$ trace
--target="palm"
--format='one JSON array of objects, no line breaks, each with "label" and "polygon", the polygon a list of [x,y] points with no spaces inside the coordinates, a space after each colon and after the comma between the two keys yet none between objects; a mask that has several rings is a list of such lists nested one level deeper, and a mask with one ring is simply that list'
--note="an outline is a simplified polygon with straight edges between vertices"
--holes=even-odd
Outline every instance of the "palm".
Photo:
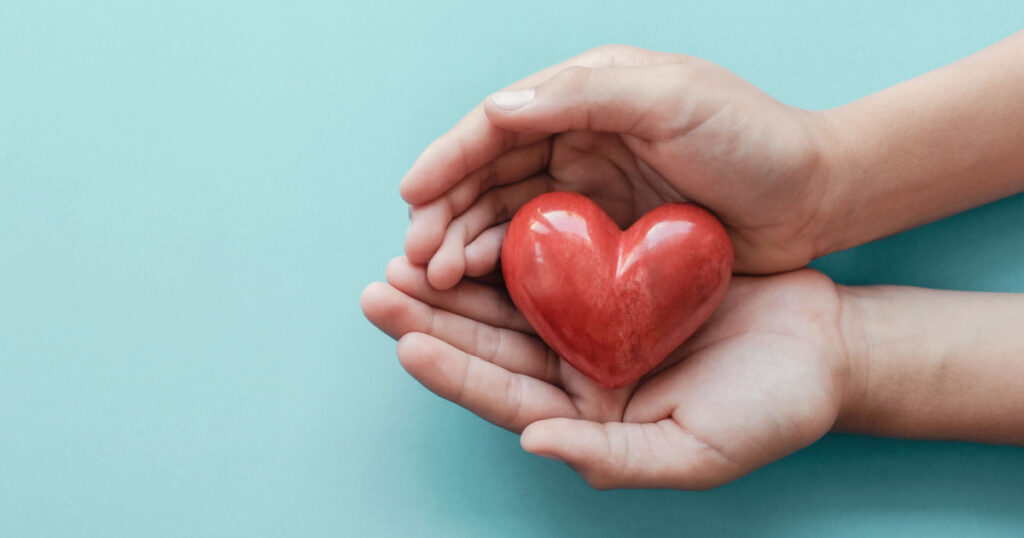
[{"label": "palm", "polygon": [[[573,456],[585,459],[575,467],[595,486],[644,486],[705,487],[727,481],[813,442],[831,427],[837,407],[833,380],[840,372],[835,288],[826,277],[808,270],[771,278],[736,278],[720,308],[704,327],[657,370],[634,386],[606,392],[563,362],[530,332],[529,326],[499,291],[466,281],[453,290],[438,291],[430,287],[422,270],[399,258],[388,267],[389,285],[372,285],[364,295],[364,309],[369,319],[393,336],[400,338],[399,355],[407,369],[431,390],[514,432],[538,424],[524,434],[524,447],[539,452],[565,451],[539,429],[569,427],[579,429],[570,436]],[[645,464],[632,461],[646,451],[658,454]],[[637,432],[648,446],[637,446]]]},{"label": "palm", "polygon": [[809,444],[829,431],[839,409],[835,379],[842,375],[841,359],[844,355],[838,325],[838,301],[834,285],[822,274],[807,270],[773,277],[736,279],[718,312],[680,351],[682,362],[654,376],[639,388],[626,410],[627,421],[652,422],[667,416],[712,451],[721,473],[743,473]]},{"label": "palm", "polygon": [[579,192],[586,195],[598,203],[622,228],[627,226],[658,205],[681,200],[681,196],[662,178],[637,157],[619,134],[588,131],[572,131],[551,136],[551,155],[547,168],[552,190]]}]

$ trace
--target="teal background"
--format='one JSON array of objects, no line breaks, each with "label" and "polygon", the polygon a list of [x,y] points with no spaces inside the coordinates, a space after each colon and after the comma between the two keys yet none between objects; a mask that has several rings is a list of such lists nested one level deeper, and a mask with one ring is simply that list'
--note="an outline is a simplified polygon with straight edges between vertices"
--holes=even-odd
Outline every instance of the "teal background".
[{"label": "teal background", "polygon": [[[617,42],[702,56],[726,66],[787,103],[817,109],[839,105],[967,55],[1021,28],[1024,8],[1019,0],[936,5],[932,2],[584,2],[343,2],[0,2],[0,536],[612,536],[658,534],[705,536],[1019,536],[1024,530],[1024,450],[1019,448],[835,436],[727,486],[707,492],[593,491],[564,465],[523,454],[515,437],[424,391],[396,362],[393,343],[362,319],[358,294],[399,251],[407,222],[396,184],[422,149],[487,94],[520,77],[599,44]],[[1016,197],[815,262],[840,282],[915,284],[942,288],[1024,291],[1024,197]]]}]

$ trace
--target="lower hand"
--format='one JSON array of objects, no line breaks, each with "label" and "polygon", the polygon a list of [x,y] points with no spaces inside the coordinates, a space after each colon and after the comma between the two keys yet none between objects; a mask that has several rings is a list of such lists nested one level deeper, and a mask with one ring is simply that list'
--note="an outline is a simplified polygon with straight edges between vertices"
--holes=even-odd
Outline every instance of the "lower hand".
[{"label": "lower hand", "polygon": [[822,274],[808,269],[770,277],[735,277],[722,304],[708,322],[660,367],[634,385],[614,391],[603,390],[559,358],[533,332],[502,290],[465,279],[450,290],[438,291],[428,283],[425,270],[400,257],[388,264],[387,283],[373,283],[363,292],[362,305],[367,318],[398,341],[398,357],[405,368],[427,388],[502,427],[520,433],[524,450],[566,462],[596,489],[656,487],[703,489],[723,484],[812,443],[831,429],[839,412],[848,376],[847,354],[840,322],[840,297],[836,286]]}]

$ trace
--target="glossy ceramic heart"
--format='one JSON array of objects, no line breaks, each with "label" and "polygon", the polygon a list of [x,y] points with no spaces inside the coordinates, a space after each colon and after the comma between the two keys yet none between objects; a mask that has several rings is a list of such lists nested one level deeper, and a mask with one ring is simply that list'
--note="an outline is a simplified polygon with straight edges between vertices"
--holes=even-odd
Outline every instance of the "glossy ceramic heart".
[{"label": "glossy ceramic heart", "polygon": [[623,232],[594,202],[579,194],[558,192],[541,195],[524,205],[511,220],[502,248],[502,270],[511,298],[543,340],[574,367],[606,388],[617,388],[633,383],[660,363],[703,324],[723,298],[732,272],[733,251],[725,229],[713,215],[695,204],[679,203],[664,205],[653,210]]}]

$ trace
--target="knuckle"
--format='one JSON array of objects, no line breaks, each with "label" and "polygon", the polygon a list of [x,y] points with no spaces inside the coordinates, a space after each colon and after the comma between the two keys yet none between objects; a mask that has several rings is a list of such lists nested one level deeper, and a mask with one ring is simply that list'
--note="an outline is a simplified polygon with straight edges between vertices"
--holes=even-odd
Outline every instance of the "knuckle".
[{"label": "knuckle", "polygon": [[624,45],[613,43],[606,43],[593,48],[589,51],[593,56],[604,57],[614,56],[622,52]]},{"label": "knuckle", "polygon": [[580,90],[585,87],[593,72],[593,68],[587,66],[577,65],[573,65],[563,69],[553,77],[552,81],[558,83],[563,86],[568,90]]},{"label": "knuckle", "polygon": [[476,188],[467,188],[467,191],[476,191],[474,194],[478,195],[480,190],[484,189],[488,189],[499,181],[500,175],[498,166],[493,161],[485,167],[482,172],[482,180],[478,183],[471,182],[468,184]]},{"label": "knuckle", "polygon": [[466,176],[472,171],[469,161],[470,152],[463,137],[453,129],[444,134],[433,143],[437,145],[437,152],[443,148],[450,152],[451,159],[459,165],[458,177]]},{"label": "knuckle", "polygon": [[674,93],[681,89],[691,86],[696,74],[696,67],[689,63],[682,63],[665,64],[655,67],[660,73],[660,77],[664,82],[661,87],[669,91]]},{"label": "knuckle", "polygon": [[507,413],[503,420],[500,424],[507,429],[516,430],[521,429],[519,424],[523,406],[522,389],[521,381],[518,378],[514,377],[509,380],[506,395],[506,404]]},{"label": "knuckle", "polygon": [[409,322],[411,326],[417,320],[422,319],[423,334],[437,334],[438,330],[438,312],[434,309],[426,306],[426,309],[419,312],[412,312],[411,309],[404,309],[403,314],[412,318]]},{"label": "knuckle", "polygon": [[588,52],[594,57],[600,59],[608,60],[614,63],[622,60],[626,58],[634,56],[646,50],[634,46],[616,43],[603,44],[593,48]]},{"label": "knuckle", "polygon": [[418,211],[425,215],[429,214],[432,218],[440,221],[444,223],[450,222],[452,218],[456,215],[454,201],[451,196],[445,196],[434,201],[430,202],[422,208],[414,211]]},{"label": "knuckle", "polygon": [[474,343],[477,355],[484,359],[493,362],[500,357],[501,347],[501,334],[490,327],[483,324],[478,324],[474,330]]},{"label": "knuckle", "polygon": [[457,375],[458,382],[454,384],[454,388],[449,395],[442,395],[447,399],[456,403],[461,402],[465,399],[472,375],[473,362],[465,361],[460,369]]},{"label": "knuckle", "polygon": [[505,214],[507,211],[506,205],[499,195],[497,191],[490,191],[485,195],[485,199],[484,203],[487,211],[491,218],[487,220],[493,222],[502,222],[505,218]]}]

